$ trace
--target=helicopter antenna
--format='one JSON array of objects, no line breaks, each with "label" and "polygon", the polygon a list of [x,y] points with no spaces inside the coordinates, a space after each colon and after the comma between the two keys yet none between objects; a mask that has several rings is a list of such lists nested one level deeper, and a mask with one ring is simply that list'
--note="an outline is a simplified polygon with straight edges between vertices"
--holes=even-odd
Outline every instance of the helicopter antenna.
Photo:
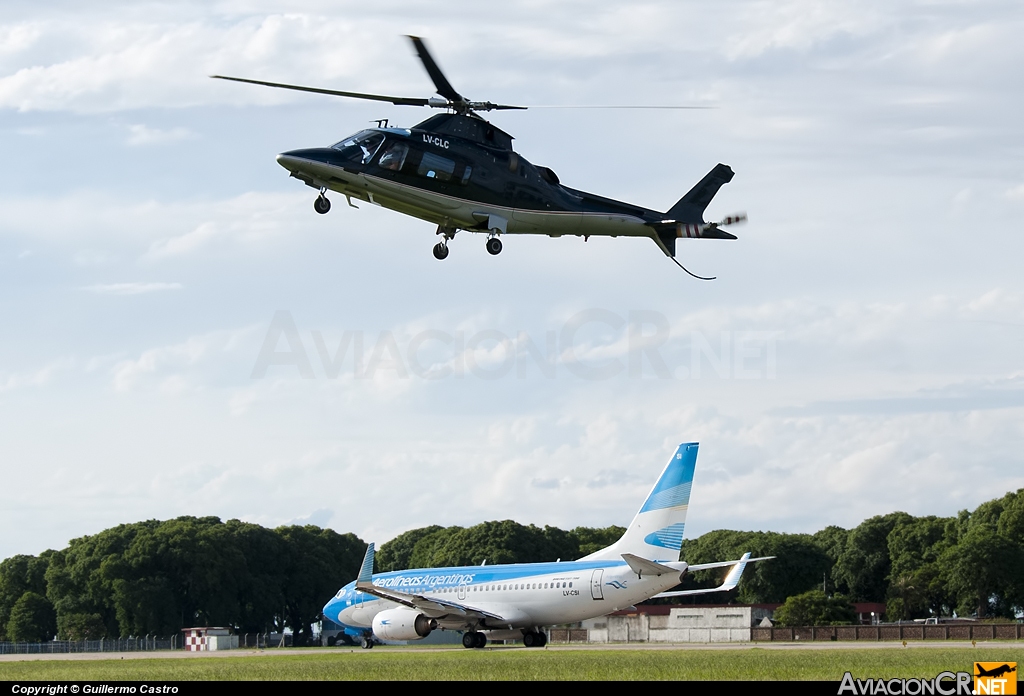
[{"label": "helicopter antenna", "polygon": [[370,122],[376,123],[378,128],[387,128],[388,126],[389,119],[385,118],[383,119],[379,119],[371,120]]},{"label": "helicopter antenna", "polygon": [[671,260],[683,270],[691,276],[699,280],[706,281],[712,281],[716,279],[716,277],[704,277],[697,275],[690,271],[686,268],[674,257],[670,256]]}]

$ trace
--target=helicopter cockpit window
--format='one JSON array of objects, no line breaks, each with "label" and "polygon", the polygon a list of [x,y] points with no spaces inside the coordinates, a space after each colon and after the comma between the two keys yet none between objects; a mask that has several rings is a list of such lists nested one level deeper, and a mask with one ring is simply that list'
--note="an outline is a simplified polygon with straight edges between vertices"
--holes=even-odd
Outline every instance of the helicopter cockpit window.
[{"label": "helicopter cockpit window", "polygon": [[429,153],[424,153],[418,168],[417,173],[422,176],[429,178],[433,178],[444,181],[450,180],[455,170],[455,161]]},{"label": "helicopter cockpit window", "polygon": [[363,131],[332,146],[333,149],[338,150],[348,159],[357,159],[364,164],[370,161],[385,138],[381,133],[367,130]]},{"label": "helicopter cockpit window", "polygon": [[409,149],[406,143],[399,142],[391,145],[381,156],[379,163],[379,167],[392,171],[400,171],[406,159]]}]

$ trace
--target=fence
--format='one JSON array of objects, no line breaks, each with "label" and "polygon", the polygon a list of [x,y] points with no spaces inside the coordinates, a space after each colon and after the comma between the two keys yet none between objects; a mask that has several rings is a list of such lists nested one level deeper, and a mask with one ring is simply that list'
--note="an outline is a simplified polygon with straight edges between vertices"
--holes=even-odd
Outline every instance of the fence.
[{"label": "fence", "polygon": [[[58,640],[38,643],[0,642],[0,654],[45,654],[101,652],[130,652],[175,650],[183,648],[183,638],[179,635],[164,637],[146,635],[139,637],[125,637],[114,639],[105,639],[78,641],[64,641]],[[258,633],[247,633],[238,635],[240,648],[250,648],[263,649],[281,646],[281,634]],[[293,637],[289,634],[285,636],[284,647],[292,647]]]},{"label": "fence", "polygon": [[751,629],[751,640],[756,641],[783,641],[788,642],[811,641],[888,641],[911,640],[1019,640],[1024,638],[1024,625],[1017,623],[995,624],[981,623],[965,624],[932,625],[910,624],[897,624],[858,626],[797,627],[792,628],[774,627],[755,627]]},{"label": "fence", "polygon": [[183,642],[179,636],[164,637],[152,636],[134,637],[78,641],[62,641],[58,640],[40,643],[0,642],[0,654],[43,654],[99,652],[128,652],[170,650],[181,648]]}]

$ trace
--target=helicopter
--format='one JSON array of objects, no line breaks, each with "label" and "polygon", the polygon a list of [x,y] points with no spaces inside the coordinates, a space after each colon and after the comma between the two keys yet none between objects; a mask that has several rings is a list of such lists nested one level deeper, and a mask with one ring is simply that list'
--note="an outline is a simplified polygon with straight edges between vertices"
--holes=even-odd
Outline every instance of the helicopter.
[{"label": "helicopter", "polygon": [[[739,213],[711,223],[703,220],[704,211],[721,186],[733,180],[734,173],[729,166],[719,163],[665,213],[564,186],[551,168],[532,164],[513,149],[513,137],[482,117],[479,113],[502,110],[524,110],[528,107],[469,100],[454,89],[420,37],[408,36],[436,89],[436,95],[426,99],[368,94],[217,75],[212,78],[299,91],[445,110],[409,128],[392,127],[386,118],[330,146],[291,150],[277,155],[277,161],[295,178],[320,192],[314,201],[314,211],[325,215],[331,208],[328,191],[340,193],[353,208],[353,198],[437,224],[433,256],[441,261],[449,255],[449,243],[459,231],[487,234],[486,249],[492,256],[501,253],[504,235],[533,234],[552,237],[573,236],[648,237],[685,272],[701,280],[714,280],[688,271],[676,258],[677,238],[733,239],[737,237],[721,228],[746,221],[746,213]],[[635,107],[640,108],[698,108],[702,107]]]}]

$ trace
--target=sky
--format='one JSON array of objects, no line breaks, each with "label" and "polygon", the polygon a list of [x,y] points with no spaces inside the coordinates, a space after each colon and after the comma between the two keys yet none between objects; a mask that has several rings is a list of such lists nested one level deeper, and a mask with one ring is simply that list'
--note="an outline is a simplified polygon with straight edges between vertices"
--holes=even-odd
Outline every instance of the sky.
[{"label": "sky", "polygon": [[[117,524],[191,514],[269,525],[313,523],[382,543],[411,528],[505,519],[562,527],[627,525],[678,442],[701,442],[686,536],[724,528],[808,533],[894,511],[947,516],[1024,486],[1024,234],[1024,137],[1021,133],[1024,7],[1013,1],[540,2],[473,3],[239,2],[9,2],[0,9],[0,499],[0,557],[51,549]],[[420,98],[434,91],[405,34],[423,36],[454,88],[472,99],[524,105],[692,105],[704,110],[539,109],[489,114],[530,162],[550,167],[571,187],[665,211],[719,161],[737,172],[707,209],[708,220],[747,211],[738,241],[680,240],[679,260],[713,282],[694,281],[645,239],[509,237],[497,258],[485,253],[483,236],[459,233],[443,263],[433,258],[434,226],[363,202],[354,210],[338,195],[328,216],[312,211],[315,192],[290,177],[273,159],[280,151],[331,144],[381,118],[408,127],[431,115],[428,111],[210,80],[211,73]]]}]

